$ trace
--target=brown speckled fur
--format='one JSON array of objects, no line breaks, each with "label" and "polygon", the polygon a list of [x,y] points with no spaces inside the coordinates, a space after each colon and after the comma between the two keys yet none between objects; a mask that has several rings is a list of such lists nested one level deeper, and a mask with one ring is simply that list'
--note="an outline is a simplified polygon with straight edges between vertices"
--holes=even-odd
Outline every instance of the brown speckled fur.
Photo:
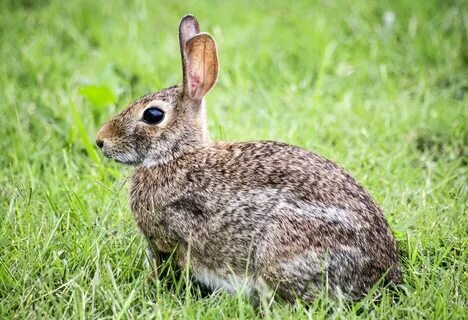
[{"label": "brown speckled fur", "polygon": [[[191,60],[185,56],[184,42],[199,33],[198,24],[191,15],[182,20],[180,28],[181,49],[184,71],[184,86],[170,88],[143,97],[103,126],[98,135],[104,154],[119,161],[137,165],[133,173],[130,195],[130,202],[138,227],[158,252],[169,253],[176,249],[178,264],[183,267],[188,263],[191,271],[200,281],[213,288],[224,287],[231,292],[237,279],[245,280],[253,290],[261,291],[267,287],[286,300],[292,301],[297,297],[310,302],[320,289],[327,285],[333,294],[355,299],[361,298],[380,278],[398,283],[401,277],[399,269],[395,240],[379,207],[368,193],[348,174],[334,163],[308,151],[282,143],[267,141],[238,143],[232,142],[212,143],[207,138],[203,99],[193,98],[188,90]],[[162,125],[151,125],[141,121],[141,114],[148,106],[166,105],[167,121]],[[204,96],[214,83],[207,75],[205,87]],[[203,41],[210,41],[205,34]],[[213,42],[212,53],[216,53]]]}]

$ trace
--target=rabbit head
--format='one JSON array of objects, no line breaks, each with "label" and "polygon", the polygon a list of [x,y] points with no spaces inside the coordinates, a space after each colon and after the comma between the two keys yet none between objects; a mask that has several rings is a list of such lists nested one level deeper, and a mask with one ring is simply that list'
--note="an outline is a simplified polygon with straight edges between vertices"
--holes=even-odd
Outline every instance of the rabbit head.
[{"label": "rabbit head", "polygon": [[105,156],[123,163],[137,165],[141,164],[146,165],[160,164],[171,160],[182,154],[191,152],[204,145],[208,142],[204,106],[204,97],[216,82],[218,71],[218,63],[216,45],[214,40],[208,33],[200,33],[198,22],[193,16],[188,15],[181,20],[179,28],[179,41],[182,60],[183,82],[182,86],[175,86],[142,97],[101,127],[97,135],[96,142]]}]

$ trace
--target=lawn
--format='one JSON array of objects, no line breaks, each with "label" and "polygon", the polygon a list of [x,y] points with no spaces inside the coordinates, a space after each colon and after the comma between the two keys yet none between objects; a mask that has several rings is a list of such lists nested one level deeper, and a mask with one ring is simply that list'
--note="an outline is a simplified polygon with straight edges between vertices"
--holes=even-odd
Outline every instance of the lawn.
[{"label": "lawn", "polygon": [[348,304],[322,296],[311,306],[276,304],[262,311],[264,318],[395,318],[461,319],[467,316],[468,287],[467,250],[468,63],[468,7],[464,1],[270,1],[265,3],[250,1],[215,2],[209,1],[158,2],[149,0],[100,2],[91,0],[67,1],[4,0],[0,2],[0,247],[0,318],[60,318],[69,319],[110,318],[186,318],[212,319],[253,318],[256,314],[245,297],[219,293],[204,297],[185,279],[150,281],[145,260],[145,241],[137,230],[127,203],[127,179],[132,169],[103,158],[94,145],[95,133],[108,118],[142,95],[181,82],[177,29],[180,18],[189,12],[197,16],[203,30],[212,34],[217,41],[220,61],[219,81],[207,98],[210,135],[214,140],[279,140],[311,150],[339,163],[370,191],[382,207],[398,242],[405,282],[395,291],[379,288],[360,303]]}]

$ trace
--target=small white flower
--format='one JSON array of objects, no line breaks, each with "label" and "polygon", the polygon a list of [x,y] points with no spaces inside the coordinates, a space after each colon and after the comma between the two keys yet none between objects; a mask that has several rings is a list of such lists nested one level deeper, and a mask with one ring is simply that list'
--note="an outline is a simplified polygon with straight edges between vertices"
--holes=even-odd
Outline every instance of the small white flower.
[{"label": "small white flower", "polygon": [[386,29],[390,29],[392,28],[395,21],[396,16],[394,12],[392,11],[385,11],[383,17],[383,21]]}]

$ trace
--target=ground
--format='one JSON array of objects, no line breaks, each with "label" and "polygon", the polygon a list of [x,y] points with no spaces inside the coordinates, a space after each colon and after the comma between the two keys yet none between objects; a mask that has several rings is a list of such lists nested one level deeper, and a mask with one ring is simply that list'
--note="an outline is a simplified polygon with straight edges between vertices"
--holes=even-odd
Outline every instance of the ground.
[{"label": "ground", "polygon": [[383,209],[398,242],[405,282],[395,291],[379,288],[360,303],[347,304],[322,296],[312,306],[291,306],[276,302],[263,310],[263,318],[430,318],[465,318],[467,311],[467,169],[468,9],[464,1],[318,1],[220,2],[210,1],[158,2],[149,0],[100,2],[90,0],[68,1],[5,0],[0,3],[0,198],[0,318],[192,318],[207,319],[251,318],[257,316],[245,297],[220,293],[202,298],[183,278],[171,286],[166,280],[148,281],[149,270],[144,263],[145,241],[138,232],[127,203],[126,181],[131,169],[102,158],[93,143],[98,127],[118,111],[143,94],[181,82],[181,74],[176,26],[183,15],[191,12],[199,18],[202,29],[212,34],[217,41],[220,61],[219,82],[207,98],[211,138],[218,140],[278,140],[303,147],[338,162],[372,193]]}]

